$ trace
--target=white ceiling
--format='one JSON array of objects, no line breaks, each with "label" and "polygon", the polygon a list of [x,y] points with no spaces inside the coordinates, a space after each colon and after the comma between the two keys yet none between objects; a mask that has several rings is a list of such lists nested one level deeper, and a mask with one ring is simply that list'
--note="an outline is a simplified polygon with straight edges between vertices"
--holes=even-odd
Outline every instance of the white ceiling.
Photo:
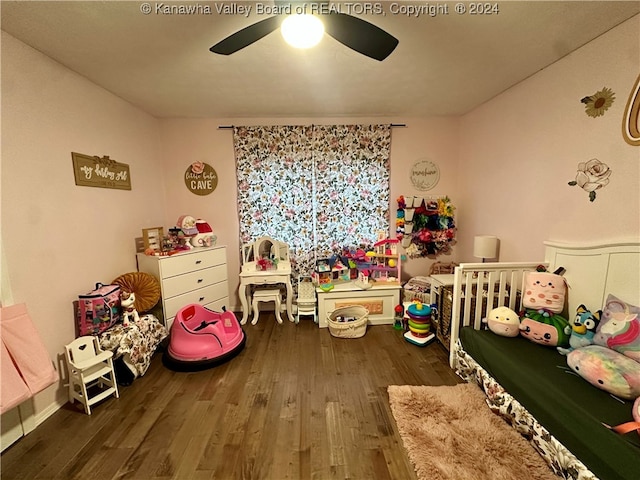
[{"label": "white ceiling", "polygon": [[[360,55],[327,36],[312,50],[300,51],[287,46],[277,31],[231,56],[214,55],[208,49],[226,36],[266,16],[218,15],[215,7],[253,4],[254,13],[256,2],[190,0],[183,2],[150,2],[153,13],[145,15],[140,12],[143,1],[1,1],[1,29],[156,117],[261,117],[416,116],[459,115],[469,111],[640,12],[640,1],[497,1],[499,13],[490,15],[455,14],[453,2],[394,2],[448,7],[448,14],[414,17],[389,12],[391,2],[384,1],[385,14],[360,16],[399,38],[399,46],[382,62]],[[202,13],[191,15],[164,15],[155,12],[156,5],[170,5],[179,3],[196,6]],[[213,14],[203,12],[208,4]],[[346,3],[337,7],[346,12]]]}]

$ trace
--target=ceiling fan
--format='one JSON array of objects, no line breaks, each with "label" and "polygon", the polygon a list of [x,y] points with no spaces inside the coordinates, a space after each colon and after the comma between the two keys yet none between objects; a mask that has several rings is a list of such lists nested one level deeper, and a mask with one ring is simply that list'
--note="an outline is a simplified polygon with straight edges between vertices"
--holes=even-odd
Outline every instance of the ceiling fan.
[{"label": "ceiling fan", "polygon": [[[323,22],[326,33],[344,45],[368,57],[381,61],[391,54],[399,42],[395,37],[378,27],[362,19],[340,11],[340,4],[335,4],[324,1],[322,2],[304,2],[305,10],[307,5],[312,5],[310,11]],[[230,55],[254,43],[279,28],[283,20],[292,13],[300,11],[299,7],[292,10],[291,5],[295,5],[295,1],[290,1],[275,0],[275,6],[274,11],[286,12],[264,19],[246,27],[227,37],[210,48],[211,52],[224,55]]]}]

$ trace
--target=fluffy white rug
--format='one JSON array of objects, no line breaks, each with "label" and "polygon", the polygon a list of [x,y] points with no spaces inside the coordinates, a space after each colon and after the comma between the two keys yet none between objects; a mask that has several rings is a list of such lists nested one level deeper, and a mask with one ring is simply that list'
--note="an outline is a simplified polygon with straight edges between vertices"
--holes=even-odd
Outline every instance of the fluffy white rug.
[{"label": "fluffy white rug", "polygon": [[528,442],[500,417],[491,412],[479,387],[473,384],[460,384],[455,386],[389,386],[388,390],[391,409],[406,450],[420,480],[558,480],[552,471]]}]

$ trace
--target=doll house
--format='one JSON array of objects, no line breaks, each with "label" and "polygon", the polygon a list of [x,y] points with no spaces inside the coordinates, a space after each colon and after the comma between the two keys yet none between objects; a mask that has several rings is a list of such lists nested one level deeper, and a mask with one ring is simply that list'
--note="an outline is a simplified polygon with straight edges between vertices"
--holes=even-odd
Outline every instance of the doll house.
[{"label": "doll house", "polygon": [[344,283],[352,280],[351,268],[348,259],[340,257],[339,255],[335,255],[329,258],[319,259],[316,261],[315,278],[316,283],[320,285]]},{"label": "doll house", "polygon": [[377,241],[373,246],[374,250],[368,254],[371,264],[369,268],[371,281],[378,283],[395,284],[399,285],[401,281],[401,259],[398,253],[398,248],[399,240],[386,238]]},{"label": "doll house", "polygon": [[318,285],[323,285],[330,284],[332,279],[332,275],[330,261],[327,257],[326,259],[319,259],[316,261],[315,276],[315,280]]}]

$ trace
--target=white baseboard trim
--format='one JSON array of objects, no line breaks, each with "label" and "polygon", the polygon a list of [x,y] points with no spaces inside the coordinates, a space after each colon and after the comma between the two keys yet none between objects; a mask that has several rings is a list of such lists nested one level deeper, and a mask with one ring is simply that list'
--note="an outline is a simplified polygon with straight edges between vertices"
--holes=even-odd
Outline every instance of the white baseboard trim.
[{"label": "white baseboard trim", "polygon": [[62,403],[55,401],[35,416],[35,426],[37,427],[45,421],[51,416],[63,407],[66,403]]},{"label": "white baseboard trim", "polygon": [[3,414],[3,426],[0,450],[3,451],[23,437],[34,431],[40,425],[61,408],[64,404],[55,401],[40,412],[34,413],[34,403],[32,397],[15,408]]}]

